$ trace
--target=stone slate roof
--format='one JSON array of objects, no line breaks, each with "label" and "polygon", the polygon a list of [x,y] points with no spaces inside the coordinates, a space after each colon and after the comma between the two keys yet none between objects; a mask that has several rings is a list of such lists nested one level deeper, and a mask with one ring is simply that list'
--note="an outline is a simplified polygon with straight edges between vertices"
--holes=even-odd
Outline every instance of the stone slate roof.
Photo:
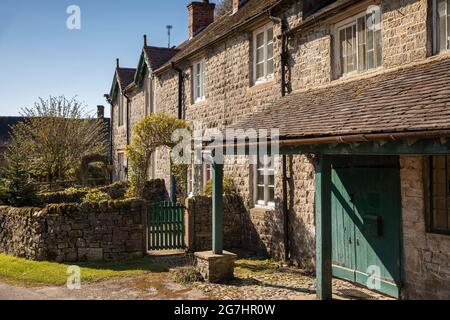
[{"label": "stone slate roof", "polygon": [[317,89],[293,93],[277,101],[263,110],[248,117],[231,127],[246,129],[252,128],[257,130],[279,128],[280,132],[280,138],[300,138],[338,136],[356,134],[411,132],[421,131],[440,130],[450,129],[450,58],[443,59],[433,59],[424,63],[416,64],[392,71],[358,80],[350,81]]},{"label": "stone slate roof", "polygon": [[0,117],[0,147],[8,141],[10,137],[10,127],[24,120],[26,118],[22,117]]},{"label": "stone slate roof", "polygon": [[226,14],[218,18],[198,34],[198,35],[176,47],[179,51],[175,56],[159,68],[161,69],[171,64],[171,62],[175,62],[183,59],[205,46],[210,44],[225,36],[233,31],[233,29],[244,23],[249,21],[260,14],[266,14],[269,9],[282,2],[282,0],[248,0],[235,14]]},{"label": "stone slate roof", "polygon": [[[14,117],[0,117],[0,147],[5,147],[10,139],[10,127],[16,124],[25,120],[27,118],[23,117],[16,117],[12,116]],[[102,119],[105,125],[105,129],[108,133],[108,142],[109,140],[110,129],[109,131],[110,124],[110,118],[104,118]]]},{"label": "stone slate roof", "polygon": [[178,49],[170,48],[163,48],[151,46],[146,46],[144,48],[148,61],[150,65],[150,69],[155,70],[159,68],[168,61],[176,54],[180,51]]},{"label": "stone slate roof", "polygon": [[136,69],[132,68],[117,68],[118,81],[120,82],[120,86],[124,89],[134,81],[135,73],[136,73]]}]

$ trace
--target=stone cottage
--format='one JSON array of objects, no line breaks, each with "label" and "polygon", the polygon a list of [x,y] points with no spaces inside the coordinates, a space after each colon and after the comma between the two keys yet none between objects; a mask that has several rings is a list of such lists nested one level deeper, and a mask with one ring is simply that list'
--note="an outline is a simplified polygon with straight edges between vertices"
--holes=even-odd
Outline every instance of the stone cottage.
[{"label": "stone cottage", "polygon": [[[113,153],[116,179],[126,179],[126,160],[123,152],[135,121],[152,112],[165,112],[202,125],[202,129],[279,129],[280,151],[274,157],[277,161],[251,161],[250,156],[237,158],[228,155],[224,166],[207,164],[192,166],[190,189],[193,195],[201,194],[206,181],[215,174],[220,184],[221,172],[232,179],[246,206],[243,233],[243,245],[276,258],[286,258],[303,268],[317,271],[319,297],[329,298],[332,275],[367,286],[372,280],[377,283],[374,289],[392,296],[410,299],[431,298],[450,299],[450,227],[449,190],[450,57],[449,50],[450,0],[339,0],[331,1],[257,0],[233,1],[233,10],[224,16],[214,18],[214,4],[206,0],[189,4],[189,39],[173,49],[148,48],[146,40],[137,70],[117,68],[109,100],[112,105]],[[151,176],[170,180],[169,154],[165,149],[154,154]]]}]

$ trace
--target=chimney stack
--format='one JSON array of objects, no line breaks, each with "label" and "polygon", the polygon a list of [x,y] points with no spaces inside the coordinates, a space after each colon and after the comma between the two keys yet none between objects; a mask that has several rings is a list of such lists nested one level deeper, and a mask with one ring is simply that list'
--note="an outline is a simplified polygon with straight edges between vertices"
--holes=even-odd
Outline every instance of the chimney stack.
[{"label": "chimney stack", "polygon": [[189,35],[192,39],[198,33],[205,28],[214,21],[215,8],[215,4],[208,1],[210,0],[204,0],[201,2],[193,2],[188,5],[189,19]]},{"label": "chimney stack", "polygon": [[120,68],[120,61],[118,57],[116,60],[116,68]]},{"label": "chimney stack", "polygon": [[104,119],[105,113],[105,107],[102,105],[98,105],[97,108],[97,118],[100,119]]},{"label": "chimney stack", "polygon": [[232,0],[233,4],[233,13],[237,12],[247,1],[245,0]]},{"label": "chimney stack", "polygon": [[147,47],[147,36],[145,33],[143,37],[144,37],[144,47]]}]

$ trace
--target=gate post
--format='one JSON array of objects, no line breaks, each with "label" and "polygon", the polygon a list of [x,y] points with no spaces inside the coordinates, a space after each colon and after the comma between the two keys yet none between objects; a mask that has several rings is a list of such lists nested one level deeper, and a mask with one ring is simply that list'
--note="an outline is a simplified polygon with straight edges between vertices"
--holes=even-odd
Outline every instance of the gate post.
[{"label": "gate post", "polygon": [[316,268],[317,296],[319,300],[332,300],[332,231],[331,227],[332,222],[331,211],[331,164],[330,157],[326,155],[320,155],[318,163],[316,166],[316,198],[315,202],[316,212]]},{"label": "gate post", "polygon": [[223,183],[224,167],[223,163],[219,163],[215,160],[212,165],[213,177],[213,200],[212,221],[213,225],[212,232],[213,245],[212,243],[213,253],[219,255],[223,254],[223,213],[224,209],[223,204]]}]

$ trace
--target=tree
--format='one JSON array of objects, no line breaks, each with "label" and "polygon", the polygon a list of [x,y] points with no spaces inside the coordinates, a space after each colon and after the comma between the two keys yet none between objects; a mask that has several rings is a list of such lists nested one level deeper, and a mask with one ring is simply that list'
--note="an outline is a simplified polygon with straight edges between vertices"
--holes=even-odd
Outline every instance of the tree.
[{"label": "tree", "polygon": [[218,17],[222,16],[232,11],[232,5],[233,7],[232,0],[220,0],[216,5],[215,15]]},{"label": "tree", "polygon": [[2,169],[2,179],[0,182],[0,197],[0,201],[6,204],[19,207],[24,206],[32,206],[36,200],[36,186],[27,169],[27,160],[23,154],[19,150],[15,150],[15,145],[9,147],[6,157],[7,165],[6,167]]},{"label": "tree", "polygon": [[63,96],[58,97],[51,97],[47,100],[41,99],[31,108],[23,108],[22,113],[26,119],[11,128],[12,139],[11,144],[11,149],[21,153],[24,157],[24,163],[30,173],[34,176],[45,177],[48,182],[70,178],[74,178],[83,158],[93,154],[106,156],[108,152],[108,129],[103,120],[89,117],[85,110],[85,106],[74,98],[68,100]]},{"label": "tree", "polygon": [[128,197],[142,197],[149,170],[151,156],[159,147],[165,147],[172,149],[177,145],[179,141],[173,141],[172,136],[177,129],[184,129],[189,130],[188,124],[184,121],[163,113],[158,113],[147,116],[136,124],[133,128],[133,133],[131,143],[127,148],[126,152],[129,165],[129,173],[130,187],[127,194]]}]

